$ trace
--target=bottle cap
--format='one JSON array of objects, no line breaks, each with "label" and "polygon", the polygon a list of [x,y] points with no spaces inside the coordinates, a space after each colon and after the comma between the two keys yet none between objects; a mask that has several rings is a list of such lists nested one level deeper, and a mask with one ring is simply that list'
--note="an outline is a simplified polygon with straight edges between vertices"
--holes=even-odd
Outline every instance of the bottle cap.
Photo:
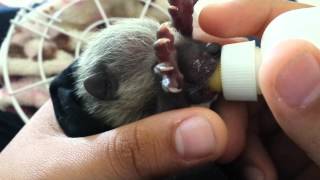
[{"label": "bottle cap", "polygon": [[256,64],[256,50],[255,41],[247,41],[249,42],[244,42],[232,44],[224,45],[222,49],[221,58],[221,75],[223,94],[226,100],[245,101],[256,101],[258,96],[257,78],[256,73],[257,72],[256,68],[258,67]]}]

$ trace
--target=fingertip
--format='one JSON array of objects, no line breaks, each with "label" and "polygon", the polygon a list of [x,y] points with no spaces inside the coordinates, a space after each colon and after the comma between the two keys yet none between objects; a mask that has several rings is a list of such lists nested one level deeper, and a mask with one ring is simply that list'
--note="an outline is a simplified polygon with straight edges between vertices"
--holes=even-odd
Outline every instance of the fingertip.
[{"label": "fingertip", "polygon": [[259,36],[261,32],[266,24],[270,19],[269,15],[272,8],[273,7],[271,1],[244,1],[228,0],[226,1],[215,1],[197,10],[199,15],[198,17],[199,25],[203,31],[209,34],[220,37],[228,38],[232,37],[253,36]]},{"label": "fingertip", "polygon": [[[303,113],[306,109],[299,105],[303,98],[295,94],[306,92],[305,86],[300,83],[310,81],[305,76],[309,71],[310,66],[303,65],[305,54],[314,53],[314,47],[309,43],[303,40],[286,40],[279,43],[267,52],[265,53],[265,57],[259,71],[259,82],[263,96],[279,124],[287,132],[294,132],[306,125],[306,121],[302,122],[296,121]],[[295,72],[289,72],[293,70]]]},{"label": "fingertip", "polygon": [[319,117],[320,103],[320,53],[319,49],[309,42],[304,40],[293,39],[280,42],[269,51],[267,53],[263,63],[259,74],[260,86],[268,105],[275,116],[278,123],[287,135],[306,152],[307,152],[312,159],[317,162],[320,162],[320,159],[318,155],[319,144],[310,143],[314,139],[318,139],[320,136],[318,132],[320,125],[318,121]]},{"label": "fingertip", "polygon": [[166,118],[172,120],[168,122],[168,126],[173,126],[172,130],[173,138],[173,143],[179,156],[186,160],[205,161],[210,160],[212,161],[218,159],[224,152],[228,139],[228,134],[226,126],[224,122],[218,114],[211,110],[207,108],[199,107],[190,107],[192,108],[181,109],[163,113],[156,116],[162,119]]},{"label": "fingertip", "polygon": [[[184,109],[187,111],[184,113],[192,112],[192,114],[191,118],[195,118],[193,117],[199,118],[199,117],[206,120],[214,137],[214,148],[211,152],[210,159],[214,160],[218,158],[223,155],[224,152],[228,141],[228,135],[227,128],[225,123],[218,114],[207,108],[194,107],[189,109]],[[187,118],[187,119],[183,121],[189,121],[189,118]],[[201,128],[203,129],[198,129],[201,131],[205,128]]]},{"label": "fingertip", "polygon": [[[300,112],[300,110],[306,109],[307,103],[304,99],[316,85],[320,84],[320,79],[318,73],[320,76],[320,51],[310,43],[304,40],[293,39],[282,41],[277,44],[271,49],[265,53],[265,57],[259,72],[259,82],[262,92],[272,110],[279,109],[285,112],[292,112],[287,114],[289,115],[294,112]],[[300,86],[296,86],[298,81]],[[278,112],[282,114],[284,113]]]},{"label": "fingertip", "polygon": [[203,8],[199,13],[198,20],[200,28],[205,32],[212,35],[220,37],[230,37],[228,32],[229,30],[230,24],[234,18],[234,17],[230,19],[229,7],[227,3],[220,4],[214,3],[216,4],[210,4],[204,7]]}]

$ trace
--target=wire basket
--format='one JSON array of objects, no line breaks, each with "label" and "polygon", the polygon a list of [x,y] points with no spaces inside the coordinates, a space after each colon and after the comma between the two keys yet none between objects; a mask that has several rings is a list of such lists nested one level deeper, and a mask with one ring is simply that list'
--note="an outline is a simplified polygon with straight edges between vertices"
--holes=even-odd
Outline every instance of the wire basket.
[{"label": "wire basket", "polygon": [[[0,63],[2,71],[2,75],[4,82],[4,86],[9,98],[8,103],[12,105],[24,122],[29,122],[29,117],[33,114],[27,114],[23,108],[21,98],[28,96],[32,96],[29,92],[37,88],[43,88],[46,92],[49,99],[49,84],[54,78],[64,68],[58,68],[53,72],[48,73],[46,67],[55,67],[54,63],[46,61],[44,53],[46,43],[52,41],[52,32],[57,33],[72,40],[74,49],[70,52],[61,57],[55,57],[58,58],[76,59],[81,53],[91,33],[102,27],[107,28],[119,20],[132,17],[139,18],[151,17],[157,20],[162,21],[170,20],[167,11],[167,7],[166,0],[78,0],[70,0],[58,8],[53,8],[44,4],[36,8],[26,7],[21,9],[17,14],[15,18],[11,20],[11,26],[0,50]],[[18,67],[14,63],[19,61],[17,59],[13,60],[9,57],[12,46],[12,41],[15,35],[18,31],[28,31],[32,38],[37,38],[36,53],[34,60],[29,59],[24,62],[25,66],[19,69],[14,69]],[[73,29],[68,26],[68,22],[77,21],[77,15],[81,16],[81,11],[74,11],[76,6],[82,6],[82,9],[86,9],[86,6],[91,6],[87,8],[94,8],[98,15],[94,20],[89,23],[83,24],[80,26],[76,26],[77,34]],[[121,3],[128,3],[139,4],[139,13],[127,14],[124,9],[122,15],[116,16],[108,13],[117,8],[121,8]],[[19,87],[15,89],[11,73],[17,71],[19,78],[29,75],[35,76],[37,80]],[[36,73],[30,71],[25,74],[19,72],[29,68],[36,69]],[[67,19],[68,11],[73,12],[77,12],[71,16],[72,21]],[[65,67],[73,61],[69,61],[64,64]],[[0,101],[6,101],[4,98]],[[161,18],[157,17],[158,14]]]}]

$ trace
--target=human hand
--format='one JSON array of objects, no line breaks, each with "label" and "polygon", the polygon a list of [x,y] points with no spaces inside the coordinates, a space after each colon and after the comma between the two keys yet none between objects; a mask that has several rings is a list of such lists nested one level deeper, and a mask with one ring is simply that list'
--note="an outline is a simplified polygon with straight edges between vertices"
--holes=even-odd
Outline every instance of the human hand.
[{"label": "human hand", "polygon": [[[260,69],[260,86],[267,103],[275,117],[277,122],[286,134],[279,133],[276,129],[271,117],[266,119],[261,113],[249,113],[250,121],[248,131],[247,145],[242,157],[242,161],[246,163],[245,173],[248,179],[277,179],[276,168],[281,179],[319,179],[320,151],[320,112],[320,97],[320,51],[316,47],[309,43],[301,40],[290,40],[281,43],[268,54]],[[204,31],[214,36],[222,38],[227,38],[253,36],[260,38],[268,23],[280,14],[289,10],[308,7],[307,5],[281,0],[231,0],[229,1],[222,1],[206,6],[199,12],[199,24]],[[250,116],[256,114],[255,122]],[[262,136],[268,140],[261,142]],[[297,148],[290,140],[294,141],[298,146]],[[232,104],[223,102],[224,106]],[[231,130],[226,121],[229,132]]]},{"label": "human hand", "polygon": [[0,161],[0,179],[110,179],[114,180],[121,179],[153,179],[153,177],[160,177],[201,164],[205,162],[213,161],[218,158],[224,153],[227,140],[227,131],[224,123],[220,117],[212,111],[202,108],[192,108],[173,111],[164,113],[149,117],[131,124],[101,134],[80,138],[70,138],[65,136],[56,121],[53,110],[52,103],[49,101],[33,116],[31,120],[17,135],[5,149],[1,152]]}]

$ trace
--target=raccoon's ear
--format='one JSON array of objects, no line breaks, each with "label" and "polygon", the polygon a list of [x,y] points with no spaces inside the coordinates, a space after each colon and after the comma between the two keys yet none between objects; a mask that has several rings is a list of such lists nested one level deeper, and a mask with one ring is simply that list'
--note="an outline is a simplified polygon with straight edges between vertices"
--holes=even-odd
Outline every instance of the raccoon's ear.
[{"label": "raccoon's ear", "polygon": [[89,77],[84,81],[84,87],[89,94],[96,98],[100,100],[113,100],[117,98],[117,92],[119,85],[119,83],[117,77],[113,74],[109,68],[104,67],[103,69],[99,69],[96,73]]}]

